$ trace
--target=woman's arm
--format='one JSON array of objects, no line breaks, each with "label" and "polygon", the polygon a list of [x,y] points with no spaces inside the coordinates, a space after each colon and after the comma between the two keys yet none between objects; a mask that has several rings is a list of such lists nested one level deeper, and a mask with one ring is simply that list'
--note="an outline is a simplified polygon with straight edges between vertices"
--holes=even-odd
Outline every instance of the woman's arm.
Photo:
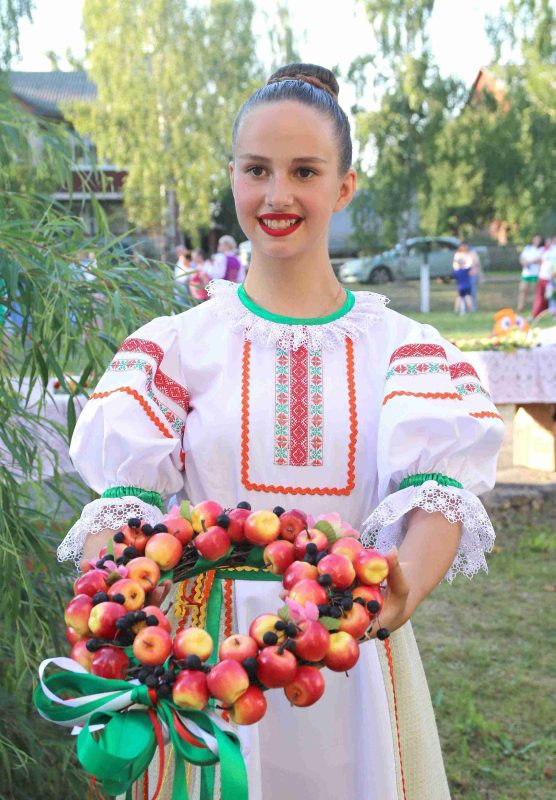
[{"label": "woman's arm", "polygon": [[394,548],[387,556],[390,567],[384,606],[379,616],[379,625],[374,625],[372,634],[376,635],[378,627],[384,627],[391,631],[396,630],[408,620],[422,601],[427,597],[443,578],[451,565],[458,549],[461,532],[461,523],[451,523],[439,512],[430,513],[416,507],[408,515],[408,529],[400,548],[399,552]]}]

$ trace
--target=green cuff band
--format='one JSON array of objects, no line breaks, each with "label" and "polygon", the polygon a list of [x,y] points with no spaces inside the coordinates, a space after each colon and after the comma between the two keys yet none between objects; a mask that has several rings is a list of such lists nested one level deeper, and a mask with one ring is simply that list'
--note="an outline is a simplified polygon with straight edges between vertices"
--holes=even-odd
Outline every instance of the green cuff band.
[{"label": "green cuff band", "polygon": [[123,498],[121,497],[133,496],[148,504],[155,506],[161,511],[163,511],[163,502],[162,497],[158,492],[152,491],[147,491],[137,487],[118,486],[109,488],[101,494],[101,499]]},{"label": "green cuff band", "polygon": [[403,479],[399,486],[399,491],[410,486],[419,486],[430,480],[436,481],[439,485],[457,487],[455,488],[463,489],[463,485],[459,482],[453,479],[438,473],[422,473],[409,476]]}]

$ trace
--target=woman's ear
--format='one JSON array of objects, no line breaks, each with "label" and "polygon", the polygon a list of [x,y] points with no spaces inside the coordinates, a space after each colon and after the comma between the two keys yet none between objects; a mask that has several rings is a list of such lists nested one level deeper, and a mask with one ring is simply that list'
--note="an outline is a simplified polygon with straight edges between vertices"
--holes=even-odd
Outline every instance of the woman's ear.
[{"label": "woman's ear", "polygon": [[343,177],[341,183],[337,200],[332,212],[339,211],[348,205],[355,193],[357,185],[357,179],[355,170],[351,167]]},{"label": "woman's ear", "polygon": [[234,189],[234,163],[232,160],[229,164],[228,168],[229,172],[230,182],[232,193],[233,195]]}]

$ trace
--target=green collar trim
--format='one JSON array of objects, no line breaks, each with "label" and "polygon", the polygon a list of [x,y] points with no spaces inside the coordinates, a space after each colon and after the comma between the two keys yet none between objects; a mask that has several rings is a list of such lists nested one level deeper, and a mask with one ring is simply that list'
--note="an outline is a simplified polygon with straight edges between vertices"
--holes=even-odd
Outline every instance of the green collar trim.
[{"label": "green collar trim", "polygon": [[254,302],[247,294],[242,283],[240,284],[237,291],[238,297],[241,303],[250,311],[257,316],[276,323],[287,325],[298,325],[311,326],[327,324],[336,320],[347,314],[353,308],[355,301],[355,296],[350,290],[345,289],[346,295],[346,299],[342,306],[334,312],[325,316],[313,318],[297,318],[275,314],[268,311]]}]

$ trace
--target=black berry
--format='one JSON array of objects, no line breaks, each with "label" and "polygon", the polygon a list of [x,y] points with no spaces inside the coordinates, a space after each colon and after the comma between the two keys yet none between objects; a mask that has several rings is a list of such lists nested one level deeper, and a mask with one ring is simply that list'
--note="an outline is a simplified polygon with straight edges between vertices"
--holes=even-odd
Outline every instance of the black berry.
[{"label": "black berry", "polygon": [[138,518],[132,518],[128,519],[128,527],[135,529],[138,529],[141,525],[141,520]]},{"label": "black berry", "polygon": [[125,631],[118,633],[117,638],[118,643],[124,646],[128,646],[133,644],[135,636],[131,631]]},{"label": "black berry", "polygon": [[333,618],[338,619],[342,616],[341,611],[338,607],[332,606],[331,606],[329,611],[329,615]]},{"label": "black berry", "polygon": [[291,651],[289,652],[294,652],[296,647],[296,641],[292,639],[288,639],[284,645],[284,649]]},{"label": "black berry", "polygon": [[377,614],[380,609],[380,603],[376,600],[372,600],[367,603],[367,607],[368,611],[372,614]]},{"label": "black berry", "polygon": [[97,592],[93,597],[93,602],[95,605],[102,602],[106,602],[110,599],[109,598],[108,594],[105,592]]},{"label": "black berry", "polygon": [[241,663],[247,673],[250,679],[256,678],[257,666],[257,660],[254,656],[246,659]]},{"label": "black berry", "polygon": [[330,614],[330,606],[327,604],[320,604],[318,605],[319,615],[322,616],[329,616]]},{"label": "black berry", "polygon": [[124,630],[129,627],[129,623],[126,617],[125,616],[116,620],[115,624],[115,628],[118,630]]},{"label": "black berry", "polygon": [[226,529],[229,527],[230,521],[230,517],[226,514],[220,514],[216,519],[216,525]]},{"label": "black berry", "polygon": [[143,684],[150,673],[150,672],[147,668],[141,668],[137,676],[139,681]]},{"label": "black berry", "polygon": [[276,631],[282,631],[286,629],[287,625],[287,623],[283,620],[278,620],[275,624],[274,626]]},{"label": "black berry", "polygon": [[237,504],[237,508],[242,509],[251,510],[251,504],[246,501],[242,501]]},{"label": "black berry", "polygon": [[317,564],[325,558],[328,554],[326,551],[321,551],[323,552],[318,553],[315,559],[315,563]]},{"label": "black berry", "polygon": [[139,551],[133,546],[129,546],[124,549],[123,554],[125,558],[133,559],[139,555]]},{"label": "black berry", "polygon": [[332,577],[328,574],[322,574],[317,579],[319,584],[326,587],[326,586],[330,586],[332,583]]},{"label": "black berry", "polygon": [[176,676],[173,670],[166,670],[162,676],[162,681],[169,684],[173,684],[176,680]]},{"label": "black berry", "polygon": [[285,509],[279,506],[277,506],[273,509],[273,513],[279,517],[284,513],[285,513]]},{"label": "black berry", "polygon": [[286,626],[285,631],[286,635],[291,638],[295,638],[296,637],[298,632],[296,624],[290,623]]},{"label": "black berry", "polygon": [[97,639],[91,638],[86,643],[86,647],[89,652],[95,652],[102,646],[101,644]]},{"label": "black berry", "polygon": [[308,542],[306,546],[306,553],[310,554],[311,555],[316,556],[318,552],[318,548],[316,544],[313,542]]},{"label": "black berry", "polygon": [[360,597],[358,597],[354,599],[354,602],[359,604],[365,606],[366,604],[364,599]]},{"label": "black berry", "polygon": [[154,669],[154,674],[158,677],[162,676],[164,674],[165,670],[163,666],[161,665],[157,665]]},{"label": "black berry", "polygon": [[123,543],[125,539],[125,535],[121,532],[117,532],[113,537],[113,541],[117,543]]},{"label": "black berry", "polygon": [[304,556],[303,561],[312,565],[316,565],[316,558],[312,554],[308,553]]},{"label": "black berry", "polygon": [[383,627],[378,629],[377,634],[377,638],[382,641],[387,639],[390,635],[390,631],[386,628]]},{"label": "black berry", "polygon": [[353,607],[353,599],[348,597],[344,597],[341,602],[341,606],[343,610],[348,611],[350,611]]},{"label": "black berry", "polygon": [[145,684],[150,688],[154,688],[158,686],[158,679],[153,673],[149,674],[145,680]]},{"label": "black berry", "polygon": [[153,528],[153,533],[169,532],[167,526],[162,523],[157,523]]},{"label": "black berry", "polygon": [[277,634],[272,631],[267,631],[262,637],[264,645],[269,645],[271,646],[276,644],[278,640]]},{"label": "black berry", "polygon": [[159,697],[164,698],[169,698],[172,694],[172,688],[168,683],[163,683],[158,686],[157,692]]},{"label": "black berry", "polygon": [[153,627],[158,625],[159,621],[157,617],[153,614],[146,617],[146,624],[147,626],[151,626]]},{"label": "black berry", "polygon": [[153,526],[147,523],[141,527],[141,529],[142,533],[147,536],[153,535],[154,531],[154,530]]},{"label": "black berry", "polygon": [[202,668],[202,662],[199,656],[193,654],[187,656],[185,660],[185,665],[187,669],[197,670]]},{"label": "black berry", "polygon": [[121,593],[115,593],[112,597],[112,601],[122,605],[125,604],[126,600],[125,596]]}]

